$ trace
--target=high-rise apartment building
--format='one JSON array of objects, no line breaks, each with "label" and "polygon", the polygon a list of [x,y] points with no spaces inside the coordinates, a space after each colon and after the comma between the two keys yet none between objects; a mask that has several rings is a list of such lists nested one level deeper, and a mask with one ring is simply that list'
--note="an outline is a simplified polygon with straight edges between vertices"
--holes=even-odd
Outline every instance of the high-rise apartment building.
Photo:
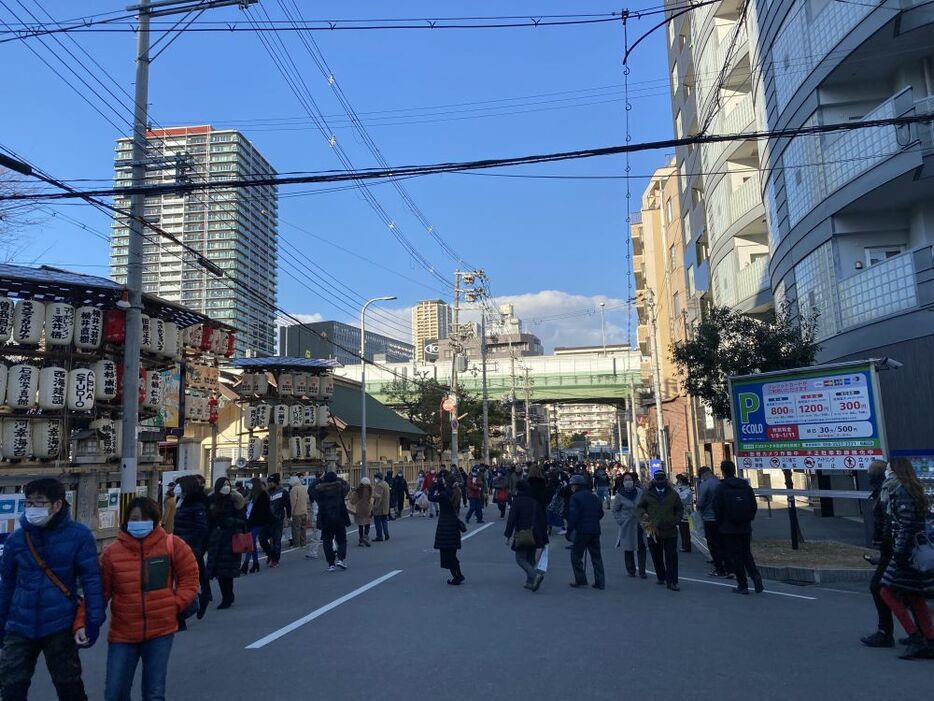
[{"label": "high-rise apartment building", "polygon": [[[279,354],[293,357],[308,358],[333,358],[345,365],[359,364],[360,327],[337,321],[323,321],[283,326],[279,327]],[[366,331],[366,360],[373,362],[388,363],[409,362],[414,354],[412,345],[372,331]]]},{"label": "high-rise apartment building", "polygon": [[[175,236],[225,271],[221,279],[199,266],[181,247],[147,230],[143,246],[143,290],[200,311],[237,329],[236,353],[273,354],[275,342],[275,303],[277,292],[277,191],[274,186],[196,191],[185,195],[167,194],[145,198],[145,218]],[[275,171],[249,140],[235,130],[216,130],[209,126],[193,126],[153,130],[148,133],[147,185],[190,181],[195,183],[275,176]],[[112,226],[111,275],[116,281],[125,282],[129,232],[125,218],[115,217]],[[116,141],[115,186],[129,186],[132,144],[128,137]],[[117,197],[114,205],[129,210],[129,197]]]},{"label": "high-rise apartment building", "polygon": [[452,311],[450,306],[442,300],[420,300],[413,308],[411,313],[412,323],[412,340],[414,348],[414,359],[418,361],[425,361],[425,341],[432,339],[439,339],[446,338],[452,321]]}]

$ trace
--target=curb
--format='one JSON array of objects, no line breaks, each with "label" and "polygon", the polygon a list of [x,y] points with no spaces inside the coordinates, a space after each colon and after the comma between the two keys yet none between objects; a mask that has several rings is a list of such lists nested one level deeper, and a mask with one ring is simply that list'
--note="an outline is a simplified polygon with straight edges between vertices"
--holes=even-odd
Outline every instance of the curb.
[{"label": "curb", "polygon": [[758,565],[758,569],[763,578],[786,581],[803,582],[813,584],[826,584],[844,582],[870,582],[874,573],[874,569],[830,569],[784,566]]}]

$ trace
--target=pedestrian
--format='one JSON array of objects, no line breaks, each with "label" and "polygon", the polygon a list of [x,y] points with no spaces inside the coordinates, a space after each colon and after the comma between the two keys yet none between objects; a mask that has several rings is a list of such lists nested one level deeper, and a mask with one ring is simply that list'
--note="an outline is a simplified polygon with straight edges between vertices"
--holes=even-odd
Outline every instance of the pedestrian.
[{"label": "pedestrian", "polygon": [[408,485],[401,469],[392,480],[391,487],[391,503],[395,518],[400,519],[403,511],[406,497],[408,494]]},{"label": "pedestrian", "polygon": [[272,522],[269,528],[269,543],[271,551],[267,560],[267,565],[272,568],[278,567],[281,558],[283,530],[285,523],[291,519],[291,504],[289,496],[280,486],[281,477],[276,473],[268,477],[270,506],[272,514]]},{"label": "pedestrian", "polygon": [[[427,495],[430,491],[437,477],[436,473],[434,469],[429,469],[428,473],[425,474],[421,490]],[[438,504],[429,500],[428,507],[428,517],[433,519],[438,512]],[[443,465],[440,466],[443,470]]]},{"label": "pedestrian", "polygon": [[610,479],[605,468],[601,467],[596,472],[594,476],[594,484],[596,491],[598,497],[605,508],[610,508]]},{"label": "pedestrian", "polygon": [[359,485],[350,495],[349,503],[354,513],[354,521],[358,528],[358,547],[370,547],[369,535],[372,516],[373,490],[369,478],[363,477]]},{"label": "pedestrian", "polygon": [[588,585],[583,559],[585,551],[589,554],[594,571],[594,588],[600,590],[605,589],[605,575],[600,546],[601,527],[599,522],[603,518],[604,512],[602,501],[589,488],[587,478],[583,475],[574,475],[570,481],[570,487],[573,492],[569,503],[567,533],[567,539],[572,542],[571,553],[571,561],[574,579],[570,584],[574,588]]},{"label": "pedestrian", "polygon": [[166,485],[165,496],[163,504],[163,527],[166,533],[173,534],[174,526],[174,522],[176,510],[177,498],[176,489],[178,485],[174,482],[170,482]]},{"label": "pedestrian", "polygon": [[[259,548],[261,547],[266,556],[268,563],[272,554],[272,546],[270,540],[271,530],[274,518],[271,507],[271,500],[265,484],[258,478],[252,478],[250,482],[251,488],[245,507],[246,521],[253,540],[253,546],[252,553],[244,553],[241,569],[242,574],[258,572],[260,568],[259,563]],[[248,565],[252,560],[252,565],[248,570]]]},{"label": "pedestrian", "polygon": [[240,555],[234,552],[232,541],[234,534],[248,532],[244,509],[245,503],[241,495],[232,491],[229,479],[222,477],[216,480],[210,499],[210,518],[211,528],[208,540],[207,561],[208,576],[212,579],[217,578],[222,597],[217,609],[229,609],[233,604],[235,599],[233,585],[234,579],[240,576]]},{"label": "pedestrian", "polygon": [[620,485],[612,501],[611,510],[618,525],[618,534],[616,546],[622,548],[624,553],[624,560],[627,572],[630,577],[637,577],[646,578],[646,553],[645,536],[637,514],[637,509],[643,493],[642,489],[637,486],[635,473],[627,472],[621,476]]},{"label": "pedestrian", "polygon": [[[181,492],[176,501],[177,506],[175,518],[175,535],[183,540],[190,548],[198,564],[200,585],[199,604],[197,619],[203,618],[212,599],[210,584],[204,561],[210,527],[209,510],[209,501],[203,490],[202,483],[193,476],[185,475],[178,479],[176,490]],[[180,619],[180,628],[184,627],[184,619]]]},{"label": "pedestrian", "polygon": [[537,464],[533,464],[529,469],[528,482],[530,496],[538,502],[544,513],[548,506],[550,498],[548,494],[548,481],[546,480],[541,466]]},{"label": "pedestrian", "polygon": [[[347,541],[346,529],[351,523],[345,500],[350,491],[349,485],[343,480],[339,480],[335,472],[329,471],[315,485],[313,493],[317,509],[317,526],[320,532],[329,572],[335,572],[337,567],[346,571]],[[338,543],[335,554],[334,542]]]},{"label": "pedestrian", "polygon": [[428,494],[429,501],[437,506],[439,514],[434,541],[434,549],[440,550],[440,568],[450,570],[451,578],[447,580],[447,584],[457,586],[463,584],[465,580],[456,554],[461,547],[461,532],[466,529],[456,514],[461,501],[461,490],[446,470],[442,470],[434,481]]},{"label": "pedestrian", "polygon": [[390,539],[388,525],[390,514],[390,508],[391,490],[389,485],[380,473],[374,474],[373,497],[373,519],[375,524],[376,536],[374,540],[378,542],[387,541]]},{"label": "pedestrian", "polygon": [[161,514],[157,503],[149,498],[137,497],[128,504],[126,517],[115,542],[111,543],[101,555],[104,599],[110,603],[111,621],[108,636],[108,647],[104,701],[129,701],[137,665],[142,661],[141,697],[145,701],[165,701],[167,668],[174,636],[178,629],[178,615],[193,603],[199,590],[199,572],[195,557],[185,541],[164,531],[159,525]]},{"label": "pedestrian", "polygon": [[669,590],[679,591],[677,542],[678,534],[678,524],[681,519],[683,505],[677,493],[669,484],[667,474],[659,469],[654,475],[650,486],[645,489],[638,505],[638,517],[647,535],[648,545],[656,572],[658,585],[667,585]]},{"label": "pedestrian", "polygon": [[516,562],[526,574],[526,582],[524,586],[534,592],[538,590],[544,578],[544,573],[536,567],[536,554],[547,546],[548,540],[544,511],[536,499],[532,497],[529,483],[525,480],[521,480],[517,485],[517,496],[510,509],[504,535],[507,543],[515,553]]},{"label": "pedestrian", "polygon": [[[19,520],[19,527],[6,536],[0,567],[0,694],[5,701],[25,701],[40,652],[44,656],[59,701],[87,701],[81,670],[78,647],[91,647],[96,641],[105,618],[102,582],[95,539],[89,528],[71,519],[63,484],[54,478],[44,478],[28,482],[24,489],[25,511]],[[79,582],[84,596],[83,620],[76,594]]]},{"label": "pedestrian", "polygon": [[713,566],[709,576],[721,578],[731,577],[732,567],[725,552],[717,523],[714,506],[715,496],[721,482],[713,473],[712,468],[703,465],[698,471],[697,504],[697,510],[703,523],[704,536]]},{"label": "pedestrian", "polygon": [[871,635],[861,638],[861,642],[869,647],[895,647],[893,612],[881,597],[882,579],[893,555],[892,534],[888,516],[888,507],[891,496],[900,483],[884,461],[875,460],[870,463],[867,472],[872,490],[870,498],[872,505],[872,542],[879,545],[879,554],[876,569],[870,582],[869,588],[877,611],[877,631]]},{"label": "pedestrian", "polygon": [[483,487],[483,480],[479,470],[476,466],[472,471],[466,483],[466,493],[469,504],[469,508],[465,518],[465,522],[469,523],[472,516],[476,515],[477,523],[479,524],[483,523],[482,499]]},{"label": "pedestrian", "polygon": [[678,525],[681,541],[681,552],[690,553],[692,549],[691,542],[690,523],[689,519],[693,511],[693,494],[687,474],[681,473],[676,476],[676,490],[680,499],[683,507],[682,515]]},{"label": "pedestrian", "polygon": [[731,461],[725,460],[719,465],[723,479],[715,494],[714,505],[719,530],[725,550],[730,560],[737,584],[733,592],[739,594],[749,594],[747,573],[753,582],[755,591],[759,594],[765,590],[751,550],[752,524],[758,509],[754,491],[747,481],[736,477],[736,465]]},{"label": "pedestrian", "polygon": [[892,540],[893,554],[882,578],[881,597],[899,621],[908,635],[906,651],[899,657],[903,659],[934,659],[934,624],[926,599],[934,598],[934,570],[923,571],[912,558],[918,540],[926,538],[926,522],[930,505],[912,464],[907,458],[898,457],[891,460],[890,465],[894,478],[898,483],[891,491],[888,501],[889,527]]},{"label": "pedestrian", "polygon": [[293,475],[290,479],[289,499],[291,514],[291,538],[293,546],[301,548],[307,546],[307,530],[309,515],[309,501],[307,489],[298,476]]},{"label": "pedestrian", "polygon": [[466,488],[468,475],[462,467],[458,467],[456,471],[452,471],[452,475],[456,477],[459,476],[459,486],[461,486],[463,507],[467,507],[468,503],[467,489]]}]

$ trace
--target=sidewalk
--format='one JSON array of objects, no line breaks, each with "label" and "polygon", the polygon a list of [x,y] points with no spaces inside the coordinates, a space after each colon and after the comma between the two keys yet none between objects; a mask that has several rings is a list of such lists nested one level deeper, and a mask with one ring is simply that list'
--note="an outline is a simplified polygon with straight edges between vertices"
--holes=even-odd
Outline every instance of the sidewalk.
[{"label": "sidewalk", "polygon": [[[817,515],[809,508],[798,506],[797,513],[800,529],[805,541],[818,540],[830,540],[862,547],[865,546],[864,526],[861,520],[850,517],[831,517],[823,518]],[[787,506],[778,507],[773,503],[770,517],[767,505],[760,500],[758,513],[753,524],[753,540],[767,539],[772,540],[783,540],[790,543],[790,526]]]}]

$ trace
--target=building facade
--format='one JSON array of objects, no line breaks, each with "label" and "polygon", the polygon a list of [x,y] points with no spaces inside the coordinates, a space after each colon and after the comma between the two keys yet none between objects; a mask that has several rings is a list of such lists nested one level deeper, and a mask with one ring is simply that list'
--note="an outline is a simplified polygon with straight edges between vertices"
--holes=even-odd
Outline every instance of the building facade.
[{"label": "building facade", "polygon": [[[151,232],[144,232],[143,255],[143,290],[174,301],[224,322],[237,329],[236,355],[274,353],[278,246],[277,189],[272,185],[245,188],[162,195],[145,198],[145,218],[179,239],[225,271],[220,279],[197,265],[181,247]],[[209,126],[191,126],[148,131],[146,184],[159,185],[180,182],[212,182],[251,177],[273,177],[276,172],[249,140],[235,130],[216,130]],[[120,283],[126,280],[129,231],[126,219],[117,215],[112,222],[111,276]],[[115,187],[130,185],[132,142],[127,137],[116,141]],[[129,197],[115,196],[114,205],[129,210]]]},{"label": "building facade", "polygon": [[411,312],[412,322],[412,343],[414,347],[414,359],[418,361],[425,361],[425,342],[432,339],[437,340],[447,338],[452,319],[451,307],[441,299],[419,301],[413,308]]},{"label": "building facade", "polygon": [[[279,354],[293,357],[312,358],[333,358],[345,365],[359,364],[360,327],[336,321],[323,321],[279,327]],[[375,332],[366,331],[365,357],[370,361],[387,362],[409,362],[413,356],[413,345]]]}]

